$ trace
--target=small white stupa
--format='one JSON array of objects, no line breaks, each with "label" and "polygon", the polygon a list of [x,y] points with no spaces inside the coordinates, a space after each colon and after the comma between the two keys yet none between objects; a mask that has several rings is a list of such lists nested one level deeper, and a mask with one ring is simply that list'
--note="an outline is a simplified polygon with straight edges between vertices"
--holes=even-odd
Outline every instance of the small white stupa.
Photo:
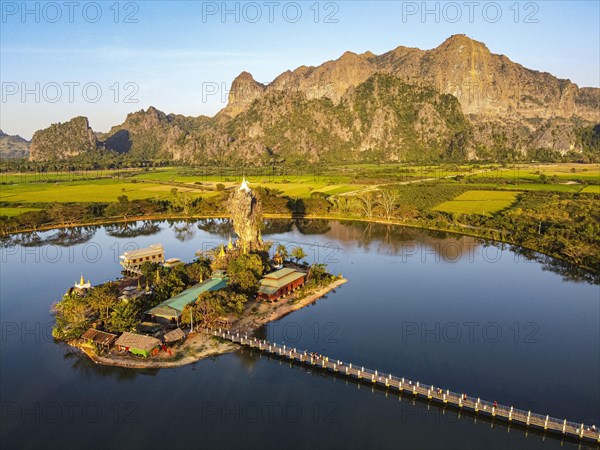
[{"label": "small white stupa", "polygon": [[239,189],[240,191],[249,192],[251,191],[245,178],[246,177],[244,177],[241,185]]}]

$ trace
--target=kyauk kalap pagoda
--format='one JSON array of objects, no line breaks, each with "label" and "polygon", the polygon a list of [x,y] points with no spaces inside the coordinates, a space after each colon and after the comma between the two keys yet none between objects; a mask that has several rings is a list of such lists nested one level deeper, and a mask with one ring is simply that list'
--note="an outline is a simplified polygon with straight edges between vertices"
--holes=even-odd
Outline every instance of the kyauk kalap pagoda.
[{"label": "kyauk kalap pagoda", "polygon": [[[262,206],[257,196],[250,188],[245,178],[244,178],[241,185],[237,190],[233,192],[228,201],[228,209],[232,217],[233,227],[238,238],[236,245],[244,255],[250,251],[262,249],[263,245],[261,234],[262,222]],[[233,244],[230,239],[228,246],[228,250],[233,250]],[[226,251],[222,247],[221,252]]]}]

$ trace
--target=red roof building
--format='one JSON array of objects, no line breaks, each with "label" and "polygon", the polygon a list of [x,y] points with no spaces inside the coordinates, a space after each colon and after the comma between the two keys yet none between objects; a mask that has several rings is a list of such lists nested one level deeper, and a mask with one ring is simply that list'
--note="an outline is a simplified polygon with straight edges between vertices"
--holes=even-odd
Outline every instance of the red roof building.
[{"label": "red roof building", "polygon": [[264,300],[276,300],[290,293],[305,284],[306,274],[289,268],[284,268],[266,275],[260,282],[260,286],[257,298]]}]

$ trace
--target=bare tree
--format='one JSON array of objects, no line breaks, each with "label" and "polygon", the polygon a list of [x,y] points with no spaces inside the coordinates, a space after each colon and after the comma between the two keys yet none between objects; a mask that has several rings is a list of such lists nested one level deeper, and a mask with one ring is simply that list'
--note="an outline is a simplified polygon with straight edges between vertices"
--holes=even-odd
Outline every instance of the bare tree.
[{"label": "bare tree", "polygon": [[361,211],[367,218],[373,217],[373,211],[376,205],[375,197],[371,191],[362,194],[356,197]]},{"label": "bare tree", "polygon": [[388,188],[386,189],[381,189],[381,194],[379,200],[379,204],[383,209],[384,214],[386,219],[391,220],[394,216],[396,211],[398,199],[399,197],[397,192],[392,189]]}]

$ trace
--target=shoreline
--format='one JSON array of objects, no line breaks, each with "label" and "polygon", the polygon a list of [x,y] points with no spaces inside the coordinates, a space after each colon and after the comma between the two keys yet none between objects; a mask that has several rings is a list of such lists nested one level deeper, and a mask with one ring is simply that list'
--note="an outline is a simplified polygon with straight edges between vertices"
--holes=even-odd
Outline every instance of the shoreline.
[{"label": "shoreline", "polygon": [[[126,354],[116,354],[111,351],[108,355],[98,355],[90,346],[73,341],[65,343],[70,347],[77,349],[83,353],[95,363],[101,365],[133,369],[148,369],[173,368],[188,365],[209,357],[232,352],[240,348],[237,344],[221,341],[202,332],[194,332],[188,334],[182,345],[172,349],[172,355],[167,356],[161,351],[158,355],[144,358]],[[275,303],[270,303],[253,300],[247,302],[246,309],[241,318],[232,324],[232,329],[240,330],[244,329],[249,335],[265,325],[312,304],[348,281],[344,278],[337,278],[328,285],[318,289],[297,300],[292,297]]]}]

